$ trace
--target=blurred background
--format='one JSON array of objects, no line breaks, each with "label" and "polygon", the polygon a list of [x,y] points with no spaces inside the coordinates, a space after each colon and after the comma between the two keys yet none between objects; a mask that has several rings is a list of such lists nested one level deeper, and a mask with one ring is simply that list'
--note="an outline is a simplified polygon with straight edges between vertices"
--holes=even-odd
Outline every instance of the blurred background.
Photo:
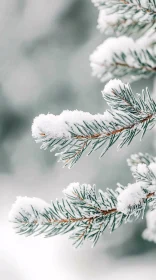
[{"label": "blurred background", "polygon": [[[98,13],[89,0],[0,0],[0,156],[0,276],[0,280],[41,280],[62,279],[66,280],[121,279],[146,279],[156,271],[155,261],[156,253],[156,246],[152,243],[142,240],[141,235],[146,221],[139,221],[133,224],[123,226],[111,235],[106,231],[94,249],[90,249],[92,244],[86,243],[81,249],[75,250],[67,236],[60,236],[48,239],[40,237],[33,237],[27,238],[16,235],[8,221],[8,213],[17,196],[40,197],[48,202],[53,199],[62,197],[62,190],[71,182],[77,182],[96,183],[97,187],[104,190],[106,187],[115,188],[117,183],[126,184],[133,181],[126,160],[131,153],[142,152],[148,152],[154,154],[153,141],[153,135],[150,131],[141,143],[137,137],[129,147],[117,152],[116,145],[108,151],[103,159],[98,159],[98,152],[89,157],[83,157],[70,171],[66,168],[62,169],[62,164],[48,151],[40,150],[31,137],[31,126],[33,118],[40,113],[48,113],[59,114],[65,109],[77,109],[94,113],[101,113],[106,109],[106,105],[102,98],[101,91],[105,86],[96,79],[91,77],[91,70],[89,66],[89,55],[104,38],[96,29],[96,25]],[[152,80],[143,80],[132,84],[132,88],[137,92],[147,85],[152,92]]]}]

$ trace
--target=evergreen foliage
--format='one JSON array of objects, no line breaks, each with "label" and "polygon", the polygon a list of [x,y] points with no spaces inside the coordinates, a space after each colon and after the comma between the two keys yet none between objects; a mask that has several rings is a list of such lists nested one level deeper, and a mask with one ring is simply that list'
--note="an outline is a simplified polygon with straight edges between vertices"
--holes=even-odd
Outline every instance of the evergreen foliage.
[{"label": "evergreen foliage", "polygon": [[[42,234],[46,237],[49,237],[60,234],[64,234],[70,232],[72,233],[70,237],[73,241],[73,244],[77,247],[82,244],[85,240],[90,240],[94,246],[103,232],[108,227],[111,232],[118,228],[118,227],[124,223],[129,222],[133,219],[137,219],[144,214],[147,204],[155,199],[154,191],[149,188],[151,181],[147,179],[147,184],[142,187],[142,192],[143,196],[139,198],[139,205],[133,204],[127,207],[127,213],[124,213],[118,210],[119,195],[127,189],[121,185],[119,185],[115,192],[111,189],[107,189],[104,193],[101,189],[96,195],[95,186],[84,184],[74,183],[68,186],[66,190],[64,190],[65,198],[60,201],[52,202],[48,205],[36,210],[34,201],[25,197],[26,209],[23,205],[23,199],[19,197],[11,210],[9,220],[13,222],[17,233],[28,236],[33,234],[38,235]],[[26,208],[29,202],[29,210]]]},{"label": "evergreen foliage", "polygon": [[[131,81],[155,75],[156,71],[156,38],[155,34],[156,24],[156,0],[91,0],[99,10],[98,27],[101,32],[109,33],[113,32],[120,37],[109,38],[94,51],[90,58],[92,74],[104,82],[113,79],[105,85],[102,94],[110,109],[101,114],[92,115],[86,112],[78,111],[63,111],[58,117],[52,114],[40,115],[34,119],[32,127],[32,135],[37,143],[41,143],[41,148],[55,151],[61,162],[70,168],[74,165],[88,148],[88,155],[97,150],[102,149],[101,157],[111,148],[118,139],[120,140],[119,149],[128,144],[139,134],[143,137],[147,131],[155,126],[156,116],[156,105],[147,88],[140,93],[134,94],[129,84],[121,82],[115,78],[121,78],[125,81]],[[95,187],[88,184],[71,183],[63,192],[66,198],[49,204],[37,198],[18,197],[9,214],[9,219],[13,224],[17,233],[27,235],[42,235],[49,237],[60,234],[71,233],[70,237],[73,241],[74,246],[78,247],[83,244],[84,240],[90,240],[94,246],[103,232],[107,227],[112,232],[124,223],[133,221],[143,216],[148,205],[149,209],[146,217],[147,227],[143,233],[143,238],[156,242],[156,194],[156,158],[148,154],[139,153],[131,156],[127,161],[136,182],[125,187],[119,184],[115,191],[107,188],[105,192],[99,190],[97,195]],[[132,35],[134,39],[122,35]]]},{"label": "evergreen foliage", "polygon": [[137,37],[142,35],[150,29],[155,27],[156,21],[156,0],[149,1],[151,0],[147,1],[135,0],[99,0],[101,1],[95,0],[91,0],[99,9],[98,28],[103,32],[111,33],[115,32],[118,35],[124,34],[137,36]]}]

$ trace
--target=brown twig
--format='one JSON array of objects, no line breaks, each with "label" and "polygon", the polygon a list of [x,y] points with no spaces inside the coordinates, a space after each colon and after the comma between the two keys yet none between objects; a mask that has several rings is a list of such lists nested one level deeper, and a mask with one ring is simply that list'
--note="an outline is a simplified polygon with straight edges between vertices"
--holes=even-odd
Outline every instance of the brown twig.
[{"label": "brown twig", "polygon": [[[124,67],[135,70],[145,70],[149,72],[156,72],[156,67],[152,68],[153,67],[147,67],[145,66],[141,67],[137,67],[129,65],[125,63],[118,62],[114,62],[116,63],[109,65],[113,67],[121,66],[119,67]],[[93,64],[95,64],[102,67],[106,66],[102,63],[93,62]]]},{"label": "brown twig", "polygon": [[135,126],[146,121],[150,120],[153,116],[153,114],[149,115],[145,118],[140,121],[141,122],[135,123],[133,125],[120,128],[121,129],[117,129],[107,133],[102,133],[90,135],[84,135],[86,136],[80,135],[77,136],[74,138],[79,139],[95,139],[105,136],[109,136],[117,134],[123,132],[124,130],[131,129]]},{"label": "brown twig", "polygon": [[[61,219],[51,219],[47,220],[47,223],[53,224],[54,223],[59,223],[57,224],[64,223],[74,223],[82,221],[88,221],[89,223],[89,224],[96,218],[102,214],[102,215],[106,216],[111,215],[116,213],[120,213],[122,212],[118,212],[117,208],[113,208],[109,210],[102,210],[97,208],[97,211],[100,213],[96,215],[98,216],[85,217],[77,218]],[[156,194],[154,193],[156,192],[152,192],[152,193],[147,194],[146,199],[148,199]],[[31,223],[38,224],[39,224],[38,221],[39,220],[35,220]],[[27,224],[27,222],[22,222],[22,224]]]},{"label": "brown twig", "polygon": [[[153,67],[148,67],[144,66],[139,68],[137,68],[133,66],[131,66],[125,63],[118,63],[118,62],[114,64],[117,66],[125,67],[136,70],[141,70],[145,69],[147,71],[152,72],[156,72],[156,67],[152,68]],[[113,64],[112,66],[114,66]]]}]

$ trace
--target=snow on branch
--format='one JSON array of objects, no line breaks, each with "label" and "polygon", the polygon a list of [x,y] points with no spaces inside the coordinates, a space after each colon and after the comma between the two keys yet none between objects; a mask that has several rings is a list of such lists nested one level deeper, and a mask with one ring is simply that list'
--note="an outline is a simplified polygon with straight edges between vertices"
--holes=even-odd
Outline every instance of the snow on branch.
[{"label": "snow on branch", "polygon": [[139,79],[143,77],[148,77],[156,73],[156,65],[155,50],[151,48],[146,48],[141,44],[141,40],[137,43],[131,38],[124,36],[117,38],[109,38],[105,40],[103,44],[99,45],[95,51],[91,54],[90,59],[90,65],[92,69],[92,75],[97,77],[103,82],[104,82],[111,78],[118,78],[123,77],[127,79],[135,80]]},{"label": "snow on branch", "polygon": [[[50,205],[41,199],[33,197],[34,198],[22,197],[17,197],[16,201],[13,205],[11,210],[9,214],[9,220],[17,222],[21,220],[21,217],[23,217],[24,221],[27,222],[32,223],[32,226],[35,222],[36,224],[36,217],[38,222],[39,223],[44,223],[45,221],[44,217],[40,214],[44,213],[45,209],[47,209],[51,206]],[[26,232],[29,233],[29,232],[30,231]]]},{"label": "snow on branch", "polygon": [[[148,154],[145,154],[144,157],[145,160],[146,158],[146,164],[145,161],[141,162],[136,165],[134,169],[133,167],[132,173],[133,177],[137,180],[135,181],[141,182],[139,181],[150,184],[150,188],[151,192],[154,191],[155,187],[156,187],[156,162],[154,158],[153,159],[148,156]],[[148,162],[150,158],[150,162],[148,164]],[[153,188],[154,186],[154,189]]]},{"label": "snow on branch", "polygon": [[116,229],[124,223],[137,219],[144,214],[147,204],[155,201],[155,197],[156,185],[151,185],[151,181],[149,175],[147,175],[146,183],[142,181],[131,184],[126,187],[118,184],[118,188],[114,191],[108,188],[105,192],[100,189],[97,195],[95,187],[87,184],[72,183],[65,189],[63,191],[65,198],[59,201],[48,203],[36,198],[19,197],[13,206],[9,215],[9,221],[12,222],[17,233],[27,235],[38,235],[42,234],[46,237],[50,237],[56,235],[71,232],[70,237],[73,241],[74,246],[82,245],[85,240],[91,240],[94,246],[101,235],[107,227],[112,231]]},{"label": "snow on branch", "polygon": [[149,30],[147,30],[149,31],[145,33],[144,36],[143,36],[136,40],[137,45],[143,46],[143,47],[147,49],[147,48],[149,49],[150,47],[151,51],[153,48],[153,53],[155,53],[155,50],[154,50],[156,42],[156,37],[155,35],[156,27],[153,26],[153,28]]},{"label": "snow on branch", "polygon": [[[156,191],[156,157],[154,157],[146,153],[147,154],[138,153],[140,154],[136,154],[132,155],[130,159],[128,159],[128,164],[131,168],[132,174],[137,181],[140,182],[140,180],[145,185],[149,184],[148,189],[151,193]],[[142,237],[146,240],[148,241],[152,241],[156,243],[156,203],[155,199],[149,203],[149,209],[146,215],[147,228],[143,231]]]},{"label": "snow on branch", "polygon": [[[101,9],[103,8],[110,9],[114,12],[117,12],[121,13],[128,12],[132,10],[137,13],[141,13],[140,12],[149,14],[149,15],[154,14],[156,13],[156,1],[154,0],[92,0],[93,4],[97,7]],[[148,14],[147,16],[148,18]]]},{"label": "snow on branch", "polygon": [[126,144],[129,145],[133,139],[138,133],[142,132],[142,138],[147,129],[151,129],[155,124],[156,109],[156,105],[154,101],[150,96],[148,89],[142,91],[142,94],[136,94],[135,96],[129,84],[124,84],[119,80],[114,79],[110,81],[105,87],[102,93],[104,98],[110,107],[110,109],[102,114],[90,115],[92,114],[80,111],[64,111],[59,115],[56,116],[51,114],[44,115],[42,114],[35,118],[32,125],[32,135],[36,140],[37,143],[41,143],[41,148],[44,149],[50,148],[50,151],[58,150],[59,152],[55,154],[60,157],[59,161],[63,162],[65,166],[71,167],[76,163],[87,148],[90,147],[88,155],[102,147],[103,147],[101,158],[109,148],[120,138],[121,142],[118,148],[120,148]]},{"label": "snow on branch", "polygon": [[105,1],[105,3],[99,11],[98,22],[97,28],[102,32],[106,33],[107,34],[111,34],[115,32],[117,36],[127,33],[127,35],[137,35],[137,37],[142,35],[149,30],[155,25],[156,25],[156,12],[152,11],[152,12],[144,8],[138,9],[138,8],[135,4],[130,5],[126,5],[120,2],[116,1],[112,1],[108,0],[110,1]]}]

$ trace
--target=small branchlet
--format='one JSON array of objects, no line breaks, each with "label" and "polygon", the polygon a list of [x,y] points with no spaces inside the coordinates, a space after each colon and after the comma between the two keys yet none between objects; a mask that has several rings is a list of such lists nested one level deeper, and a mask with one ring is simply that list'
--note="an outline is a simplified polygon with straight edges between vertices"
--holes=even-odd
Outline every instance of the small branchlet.
[{"label": "small branchlet", "polygon": [[109,7],[113,9],[114,11],[124,13],[127,9],[127,11],[130,9],[134,9],[138,10],[135,12],[142,11],[148,13],[156,13],[156,1],[154,0],[148,0],[144,1],[140,0],[92,0],[92,1],[96,7],[100,8],[100,9],[104,7]]}]

